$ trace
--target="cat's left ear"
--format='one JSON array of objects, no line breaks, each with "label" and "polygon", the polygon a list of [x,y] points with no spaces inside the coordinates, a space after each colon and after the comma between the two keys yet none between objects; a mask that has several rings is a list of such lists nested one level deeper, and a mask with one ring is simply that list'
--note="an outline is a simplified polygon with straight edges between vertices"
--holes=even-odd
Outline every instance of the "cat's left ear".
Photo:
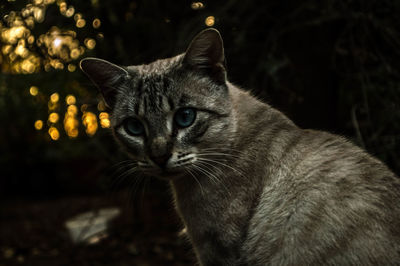
[{"label": "cat's left ear", "polygon": [[123,68],[107,61],[102,59],[94,58],[86,58],[80,61],[80,67],[82,70],[91,80],[99,89],[103,96],[106,104],[108,107],[113,108],[116,99],[116,95],[118,91],[118,88],[121,84],[123,82],[129,78],[129,73]]},{"label": "cat's left ear", "polygon": [[183,63],[188,65],[199,71],[203,72],[211,77],[215,81],[224,85],[226,81],[226,65],[224,53],[223,42],[220,34],[215,28],[209,28],[199,33],[192,41],[184,56]]}]

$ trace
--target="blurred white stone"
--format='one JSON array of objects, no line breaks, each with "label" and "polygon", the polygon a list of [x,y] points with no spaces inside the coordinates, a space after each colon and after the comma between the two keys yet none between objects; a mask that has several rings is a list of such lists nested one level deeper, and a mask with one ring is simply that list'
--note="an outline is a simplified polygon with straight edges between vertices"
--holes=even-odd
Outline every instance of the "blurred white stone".
[{"label": "blurred white stone", "polygon": [[75,243],[79,243],[86,242],[91,243],[90,239],[99,235],[105,235],[108,228],[108,223],[113,219],[117,217],[120,213],[120,209],[116,208],[105,208],[95,211],[86,212],[78,215],[66,221],[65,224],[69,231],[71,238]]}]

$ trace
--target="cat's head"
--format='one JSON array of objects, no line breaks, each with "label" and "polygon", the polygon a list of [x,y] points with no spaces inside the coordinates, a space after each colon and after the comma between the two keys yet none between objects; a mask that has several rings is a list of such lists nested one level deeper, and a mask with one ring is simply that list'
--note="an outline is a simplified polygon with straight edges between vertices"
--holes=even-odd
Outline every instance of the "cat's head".
[{"label": "cat's head", "polygon": [[138,162],[138,167],[145,173],[162,177],[179,176],[183,173],[194,171],[199,168],[212,170],[212,158],[226,152],[232,144],[235,128],[230,97],[226,77],[226,70],[222,39],[218,31],[214,29],[207,29],[198,34],[193,40],[185,53],[172,58],[160,60],[144,65],[121,67],[101,59],[89,58],[81,60],[81,68],[97,86],[103,95],[105,101],[111,110],[111,125],[115,136],[133,159]]}]

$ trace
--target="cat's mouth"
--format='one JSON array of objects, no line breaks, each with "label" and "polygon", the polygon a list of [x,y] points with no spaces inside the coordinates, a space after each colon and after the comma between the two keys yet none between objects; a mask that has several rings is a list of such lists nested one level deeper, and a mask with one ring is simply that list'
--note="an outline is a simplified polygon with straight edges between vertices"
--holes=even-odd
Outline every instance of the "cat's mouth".
[{"label": "cat's mouth", "polygon": [[166,180],[170,180],[178,178],[183,176],[188,173],[189,169],[190,169],[192,164],[196,161],[196,157],[194,153],[185,152],[187,153],[180,152],[172,155],[170,159],[162,163],[154,161],[149,158],[141,161],[138,161],[138,165],[145,174],[151,176]]}]

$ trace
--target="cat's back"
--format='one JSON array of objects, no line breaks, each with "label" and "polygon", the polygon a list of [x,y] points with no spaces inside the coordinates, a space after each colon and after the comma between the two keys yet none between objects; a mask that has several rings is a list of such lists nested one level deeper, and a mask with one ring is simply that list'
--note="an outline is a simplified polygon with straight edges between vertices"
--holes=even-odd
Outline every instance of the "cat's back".
[{"label": "cat's back", "polygon": [[265,141],[257,143],[259,157],[265,157],[261,173],[265,181],[258,204],[250,221],[249,229],[244,247],[250,265],[308,265],[313,264],[348,265],[393,265],[400,264],[400,183],[398,178],[381,162],[350,142],[343,138],[329,133],[311,130],[302,130],[289,123],[278,124],[275,127],[272,123],[258,134]]}]

